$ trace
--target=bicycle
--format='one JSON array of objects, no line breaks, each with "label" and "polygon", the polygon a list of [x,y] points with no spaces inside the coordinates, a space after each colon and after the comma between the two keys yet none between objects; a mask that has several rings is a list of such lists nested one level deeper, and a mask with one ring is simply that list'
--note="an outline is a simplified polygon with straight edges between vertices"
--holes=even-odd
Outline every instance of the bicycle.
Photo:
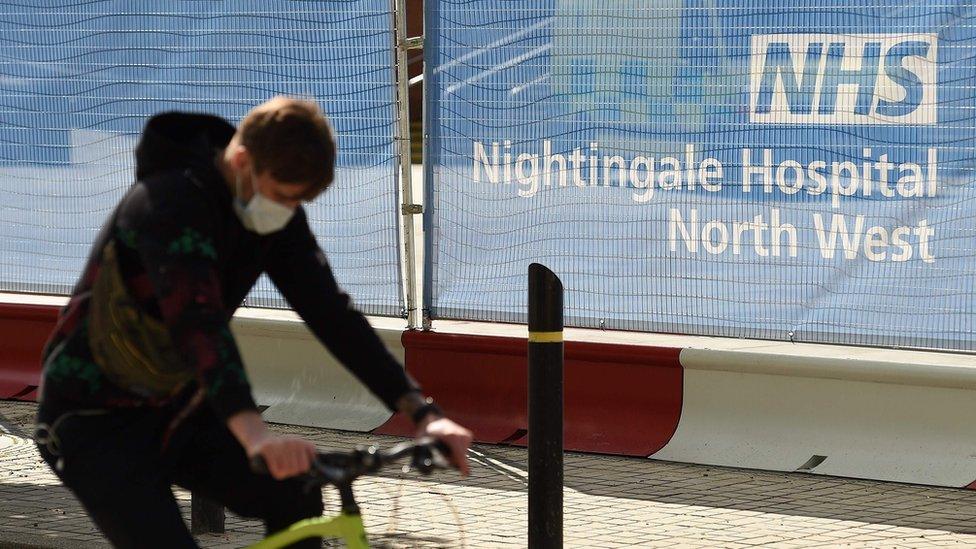
[{"label": "bicycle", "polygon": [[[369,545],[359,508],[352,490],[352,483],[361,476],[377,472],[385,466],[396,462],[411,454],[411,466],[424,475],[428,475],[434,470],[449,467],[446,457],[448,450],[446,446],[436,440],[425,438],[416,441],[400,443],[385,451],[372,446],[357,448],[350,452],[319,453],[307,477],[306,490],[319,489],[330,484],[338,489],[341,505],[341,512],[335,517],[320,517],[302,520],[284,530],[280,531],[249,547],[249,549],[277,549],[300,540],[312,537],[332,538],[344,541],[349,549],[368,549]],[[252,468],[259,472],[268,472],[262,459],[252,460]]]}]

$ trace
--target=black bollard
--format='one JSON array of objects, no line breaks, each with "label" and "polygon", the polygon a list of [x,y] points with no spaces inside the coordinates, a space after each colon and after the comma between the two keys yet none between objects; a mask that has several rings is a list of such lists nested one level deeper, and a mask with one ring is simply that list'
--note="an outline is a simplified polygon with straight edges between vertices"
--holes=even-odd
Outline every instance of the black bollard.
[{"label": "black bollard", "polygon": [[528,546],[534,549],[562,548],[563,543],[563,286],[557,276],[545,266],[534,263],[529,266],[528,349]]}]

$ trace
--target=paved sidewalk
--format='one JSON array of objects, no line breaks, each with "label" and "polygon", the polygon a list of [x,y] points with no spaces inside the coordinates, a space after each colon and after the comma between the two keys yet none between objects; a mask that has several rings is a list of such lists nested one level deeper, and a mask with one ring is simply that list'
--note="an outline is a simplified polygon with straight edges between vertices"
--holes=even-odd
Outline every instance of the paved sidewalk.
[{"label": "paved sidewalk", "polygon": [[[714,548],[775,547],[976,547],[976,492],[795,474],[771,473],[582,454],[566,454],[565,529],[566,547],[691,547]],[[426,478],[398,473],[362,479],[356,487],[372,542],[380,548],[449,547],[488,548],[526,546],[526,454],[525,449],[479,445],[472,451],[473,476],[463,480],[453,473]],[[32,403],[0,402],[0,547],[48,547],[83,548],[108,546],[74,500],[44,465],[27,436],[35,408]],[[279,430],[307,436],[323,448],[344,449],[367,441],[389,446],[395,438],[315,429],[277,426]],[[228,534],[200,536],[201,547],[240,547],[260,539],[260,524],[228,515]],[[337,498],[326,488],[326,508],[336,510]],[[177,491],[186,516],[189,512],[189,493]]]}]

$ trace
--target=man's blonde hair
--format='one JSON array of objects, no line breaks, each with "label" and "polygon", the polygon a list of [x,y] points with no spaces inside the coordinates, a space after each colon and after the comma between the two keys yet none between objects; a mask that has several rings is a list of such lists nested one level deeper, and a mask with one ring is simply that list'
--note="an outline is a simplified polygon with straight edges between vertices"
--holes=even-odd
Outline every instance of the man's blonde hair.
[{"label": "man's blonde hair", "polygon": [[249,151],[256,173],[270,172],[272,177],[281,182],[310,185],[310,195],[315,195],[328,187],[333,181],[336,149],[332,128],[319,106],[312,101],[283,96],[278,96],[259,105],[250,111],[241,123],[238,130],[240,142]]}]

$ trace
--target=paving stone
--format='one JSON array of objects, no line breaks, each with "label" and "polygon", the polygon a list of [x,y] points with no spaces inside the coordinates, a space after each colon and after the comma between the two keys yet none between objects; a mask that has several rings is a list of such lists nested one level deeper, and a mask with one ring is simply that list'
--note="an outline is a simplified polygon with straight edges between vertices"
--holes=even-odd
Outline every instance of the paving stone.
[{"label": "paving stone", "polygon": [[[972,491],[685,464],[568,452],[565,457],[564,529],[565,547],[700,547],[733,549],[759,547],[846,547],[881,548],[976,547],[976,492]],[[527,546],[527,456],[525,448],[476,445],[472,454],[472,475],[464,480],[452,472],[425,478],[395,470],[359,480],[356,489],[372,544],[388,548],[495,548]],[[28,536],[50,547],[108,547],[76,501],[44,464],[29,437],[36,407],[32,403],[0,402],[0,548]],[[277,425],[276,430],[306,437],[323,449],[341,450],[364,444],[392,445],[401,439],[376,435]],[[241,547],[262,539],[263,525],[228,514],[226,535],[200,535],[197,542],[206,549]],[[177,488],[174,492],[185,518],[189,516],[190,493]],[[327,510],[335,511],[339,499],[327,487],[323,493]]]}]

